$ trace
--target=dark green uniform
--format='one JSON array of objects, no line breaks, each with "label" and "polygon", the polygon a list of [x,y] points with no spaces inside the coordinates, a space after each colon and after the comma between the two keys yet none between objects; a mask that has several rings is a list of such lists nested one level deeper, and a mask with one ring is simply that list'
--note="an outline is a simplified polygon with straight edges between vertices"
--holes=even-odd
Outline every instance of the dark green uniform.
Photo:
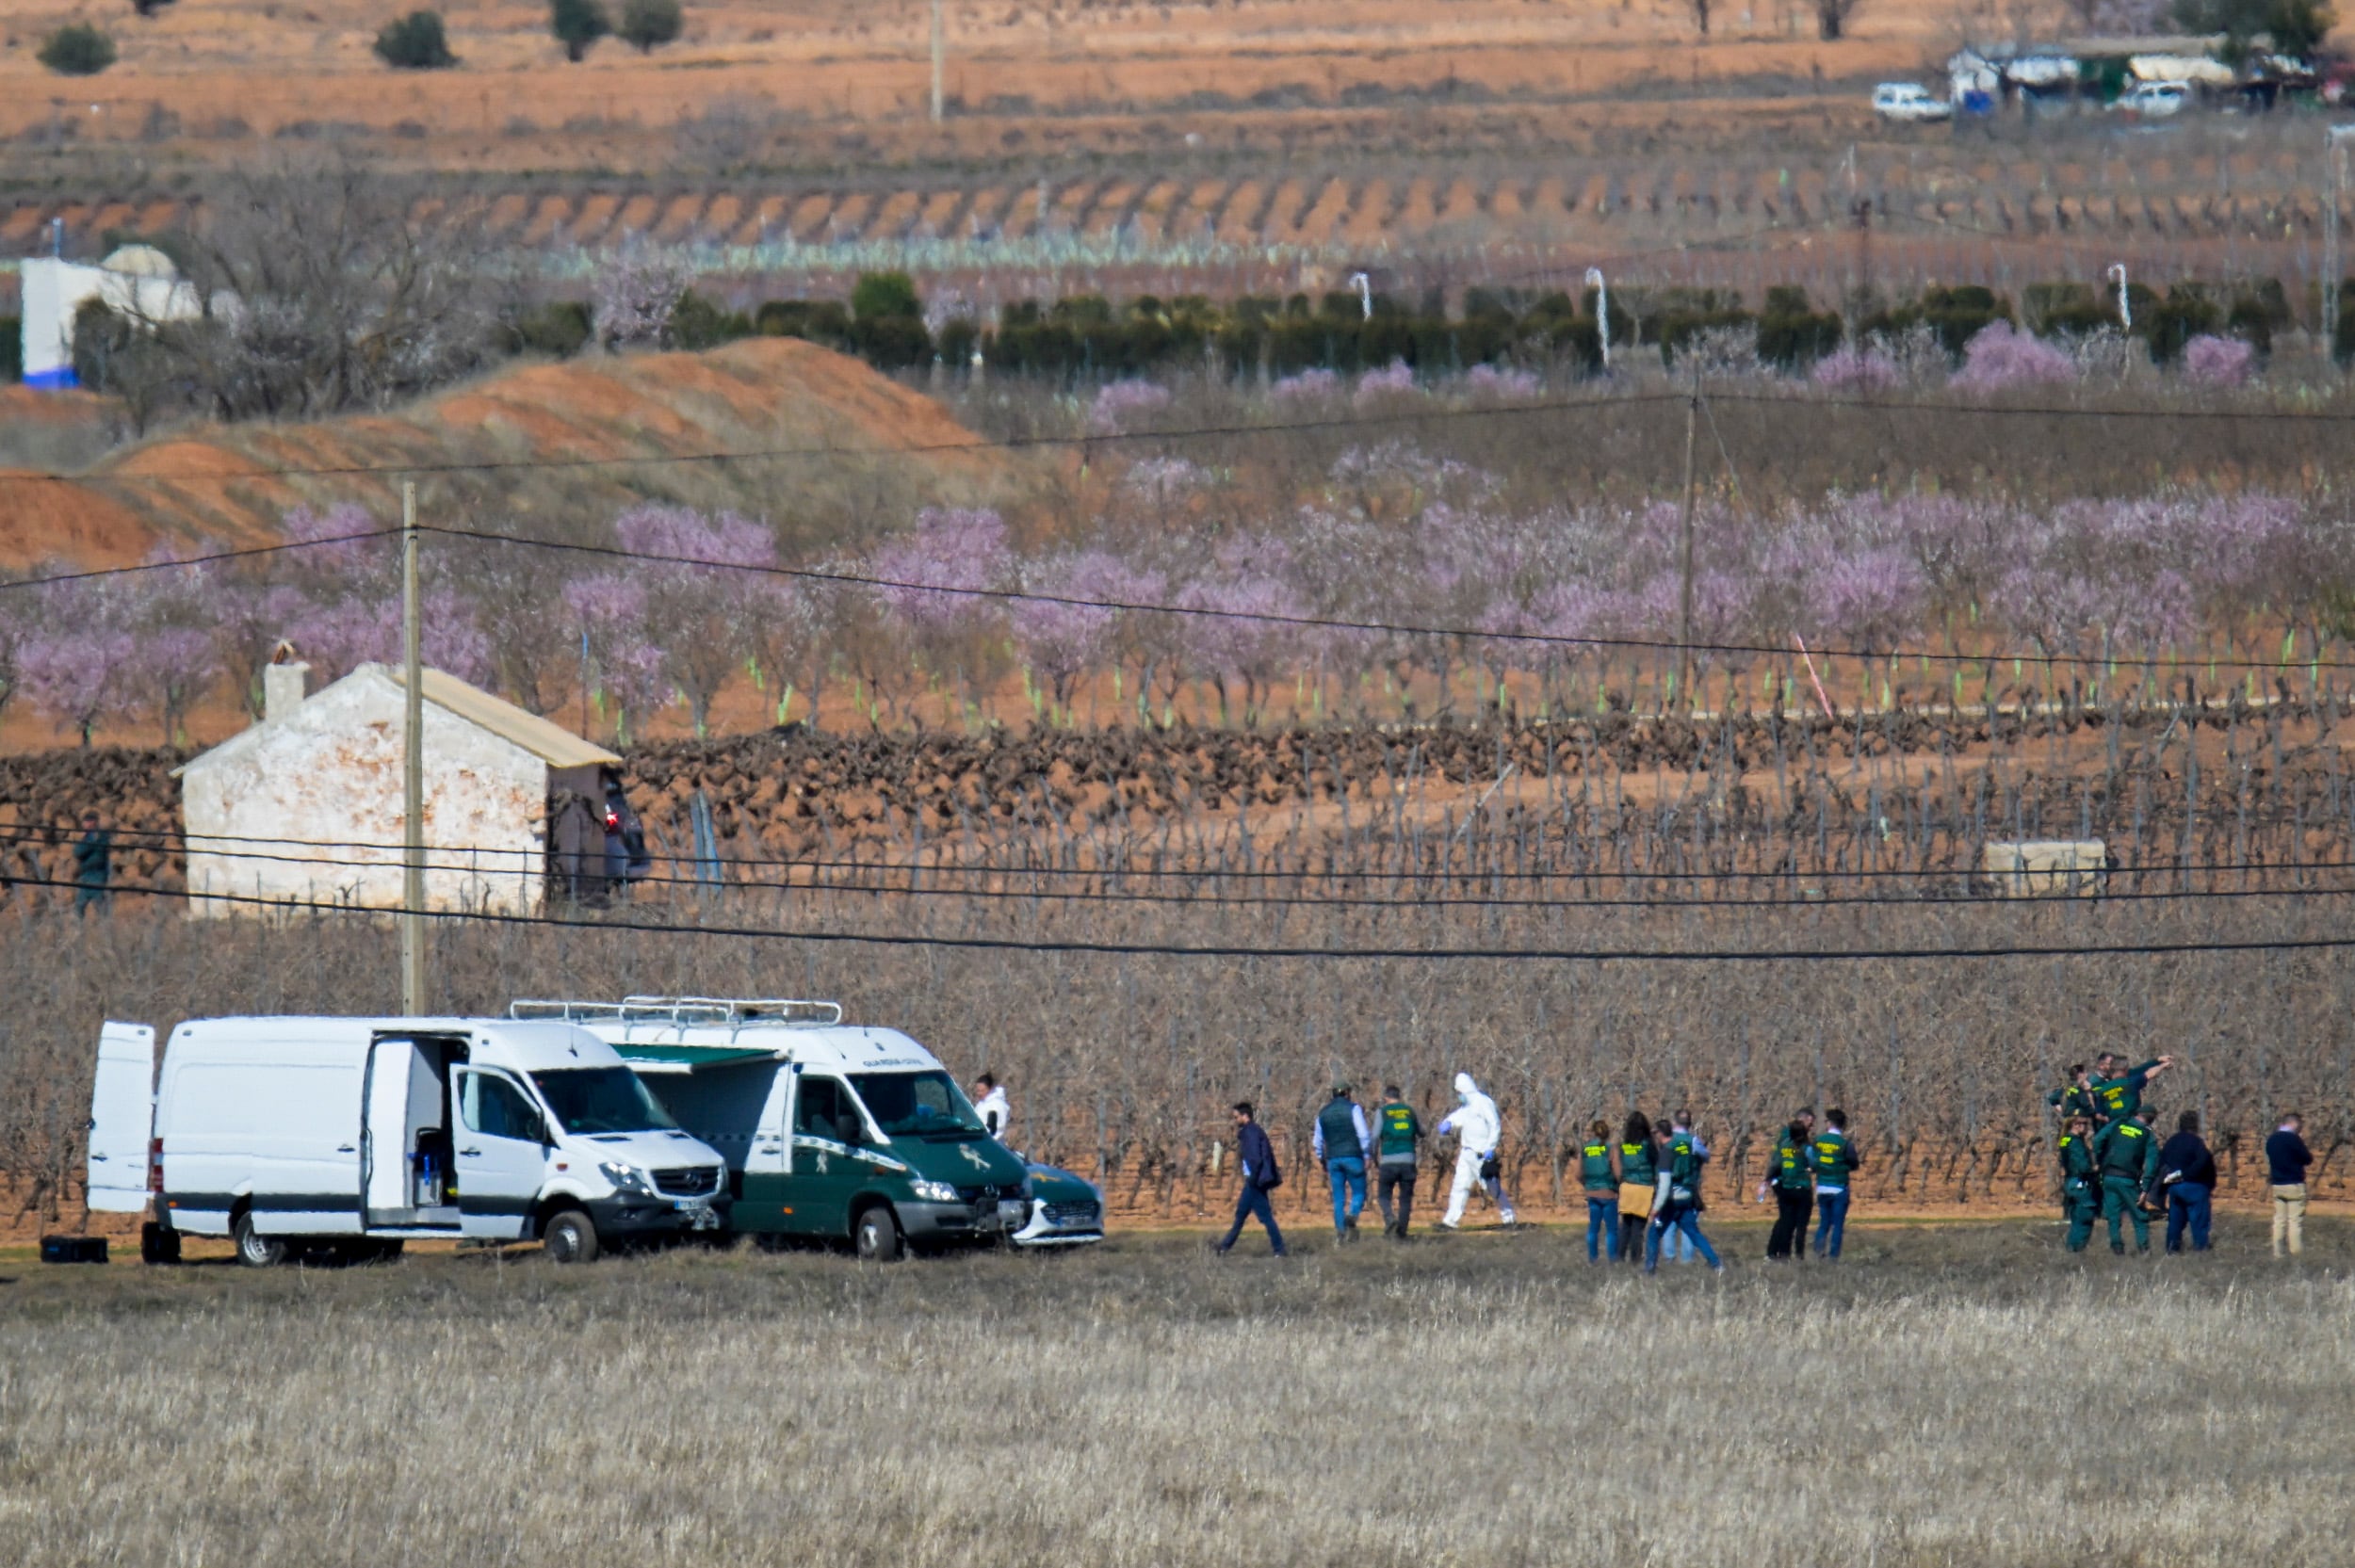
[{"label": "dark green uniform", "polygon": [[2098,1096],[2089,1082],[2084,1085],[2071,1083],[2050,1092],[2047,1099],[2048,1106],[2055,1109],[2061,1125],[2065,1127],[2069,1121],[2080,1115],[2087,1117],[2098,1125],[2101,1115]]},{"label": "dark green uniform", "polygon": [[2131,1119],[2108,1123],[2094,1139],[2093,1154],[2101,1175],[2103,1211],[2113,1253],[2123,1253],[2120,1216],[2131,1218],[2139,1252],[2149,1251],[2149,1220],[2141,1209],[2140,1197],[2158,1173],[2158,1140],[2149,1128]]},{"label": "dark green uniform", "polygon": [[2092,1089],[2096,1103],[2092,1112],[2100,1123],[2118,1123],[2132,1117],[2141,1108],[2143,1091],[2152,1069],[2159,1065],[2154,1058],[2117,1077],[2092,1079]]},{"label": "dark green uniform", "polygon": [[2092,1140],[2064,1132],[2057,1142],[2063,1181],[2062,1201],[2063,1215],[2070,1224],[2066,1247],[2072,1252],[2081,1252],[2088,1245],[2100,1206],[2100,1177],[2093,1159]]}]

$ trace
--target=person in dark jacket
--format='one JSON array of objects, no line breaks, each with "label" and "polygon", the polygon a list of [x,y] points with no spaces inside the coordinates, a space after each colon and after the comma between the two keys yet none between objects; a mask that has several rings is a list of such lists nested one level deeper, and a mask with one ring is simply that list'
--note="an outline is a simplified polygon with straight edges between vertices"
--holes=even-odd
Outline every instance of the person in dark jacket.
[{"label": "person in dark jacket", "polygon": [[2273,1215],[2272,1253],[2277,1260],[2285,1254],[2295,1257],[2302,1252],[2302,1222],[2308,1201],[2306,1175],[2313,1157],[2302,1139],[2302,1117],[2294,1113],[2285,1116],[2266,1144]]},{"label": "person in dark jacket", "polygon": [[2189,1231],[2192,1252],[2210,1250],[2211,1198],[2217,1174],[2212,1154],[2200,1136],[2198,1113],[2187,1109],[2179,1116],[2177,1132],[2165,1142],[2159,1153],[2159,1182],[2167,1203],[2166,1253],[2181,1253],[2185,1230]]},{"label": "person in dark jacket", "polygon": [[1812,1115],[1803,1112],[1788,1124],[1776,1149],[1765,1181],[1761,1184],[1762,1200],[1770,1189],[1778,1205],[1778,1215],[1767,1245],[1767,1259],[1786,1261],[1804,1254],[1806,1232],[1813,1205],[1813,1182],[1811,1158]]},{"label": "person in dark jacket", "polygon": [[76,888],[74,906],[78,917],[94,906],[104,914],[108,905],[111,876],[111,832],[102,829],[98,816],[87,813],[82,819],[83,836],[73,846]]},{"label": "person in dark jacket", "polygon": [[1246,1219],[1255,1218],[1266,1228],[1274,1255],[1287,1256],[1287,1249],[1268,1196],[1282,1181],[1266,1132],[1254,1121],[1255,1109],[1250,1101],[1240,1101],[1232,1108],[1237,1134],[1236,1143],[1242,1184],[1230,1230],[1215,1249],[1222,1255],[1229,1251],[1239,1237]]}]

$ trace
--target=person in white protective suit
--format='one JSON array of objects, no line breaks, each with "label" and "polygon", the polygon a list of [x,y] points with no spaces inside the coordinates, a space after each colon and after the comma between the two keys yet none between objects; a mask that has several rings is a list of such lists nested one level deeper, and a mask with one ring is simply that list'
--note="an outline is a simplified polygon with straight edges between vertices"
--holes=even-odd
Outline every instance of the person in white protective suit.
[{"label": "person in white protective suit", "polygon": [[1484,1182],[1498,1206],[1503,1224],[1515,1224],[1516,1213],[1502,1186],[1501,1175],[1486,1174],[1485,1169],[1494,1160],[1501,1139],[1501,1115],[1493,1099],[1480,1091],[1470,1074],[1459,1073],[1453,1081],[1461,1102],[1434,1130],[1437,1137],[1454,1132],[1459,1143],[1453,1186],[1441,1229],[1457,1230],[1475,1184]]}]

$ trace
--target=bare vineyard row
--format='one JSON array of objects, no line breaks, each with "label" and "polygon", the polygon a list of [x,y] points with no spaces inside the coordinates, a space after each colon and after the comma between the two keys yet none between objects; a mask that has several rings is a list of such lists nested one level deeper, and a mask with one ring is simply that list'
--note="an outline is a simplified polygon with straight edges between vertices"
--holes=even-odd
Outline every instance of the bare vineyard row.
[{"label": "bare vineyard row", "polygon": [[[1729,168],[1652,161],[1590,164],[1518,176],[1414,171],[1300,177],[1108,175],[935,186],[837,185],[715,190],[666,187],[487,193],[466,206],[497,239],[538,250],[593,250],[637,242],[733,252],[732,265],[757,271],[795,247],[1015,241],[1055,236],[1118,242],[1142,253],[1173,247],[1274,247],[1330,251],[1579,245],[1609,251],[1850,227],[1856,202],[1870,202],[1876,222],[1916,238],[2168,243],[2313,241],[2321,232],[2322,207],[2305,159],[2284,153],[2125,160],[1994,159],[1968,168],[1866,157],[1852,182],[1843,170],[1755,163]],[[43,251],[56,219],[73,252],[92,254],[111,233],[166,234],[201,217],[198,199],[130,195],[87,200],[22,199],[0,209],[0,254]]]}]

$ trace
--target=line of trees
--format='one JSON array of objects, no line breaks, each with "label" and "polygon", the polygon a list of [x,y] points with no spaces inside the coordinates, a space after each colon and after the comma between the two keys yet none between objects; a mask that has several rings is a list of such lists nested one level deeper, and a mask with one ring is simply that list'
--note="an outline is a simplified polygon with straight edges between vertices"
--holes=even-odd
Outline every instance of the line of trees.
[{"label": "line of trees", "polygon": [[[1096,718],[1255,723],[1280,714],[1379,716],[1476,689],[1480,705],[1581,713],[1671,694],[1684,604],[1678,504],[1509,503],[1499,477],[1396,440],[1346,449],[1299,502],[1275,510],[1228,474],[1162,456],[1126,462],[1086,525],[1023,546],[994,510],[930,508],[866,551],[788,562],[767,524],[677,507],[634,506],[590,538],[638,558],[607,560],[491,542],[437,542],[429,589],[427,658],[544,713],[588,689],[618,735],[637,733],[673,704],[703,734],[723,692],[748,682],[782,721],[848,686],[869,723],[898,730],[935,714],[980,721],[1018,675],[1028,719],[1074,723],[1084,692]],[[1805,704],[1783,657],[1795,635],[1843,653],[1841,705],[1986,699],[2015,687],[2114,695],[2176,686],[2183,657],[2223,662],[2230,674],[2301,676],[2355,635],[2355,523],[2335,501],[2244,493],[2031,504],[1926,494],[1834,494],[1762,510],[1713,496],[1693,522],[1692,622],[1707,701],[1738,707]],[[144,714],[171,740],[192,704],[221,689],[255,703],[260,660],[284,637],[326,677],[395,653],[397,597],[388,545],[317,542],[280,556],[49,586],[0,627],[0,703],[16,695],[80,735]],[[1097,396],[1090,428],[1113,432],[1154,413],[1150,383],[1114,383]],[[379,526],[350,506],[286,517],[289,541],[332,541]],[[2076,661],[2022,671],[1990,661],[1990,647]],[[1352,396],[1362,404],[1421,395],[1369,376]],[[878,588],[779,575],[788,564],[896,585]],[[1291,384],[1303,406],[1344,396],[1308,372]],[[1380,625],[1449,627],[1447,636],[1375,630]],[[1900,666],[1901,649],[1939,654]]]}]

